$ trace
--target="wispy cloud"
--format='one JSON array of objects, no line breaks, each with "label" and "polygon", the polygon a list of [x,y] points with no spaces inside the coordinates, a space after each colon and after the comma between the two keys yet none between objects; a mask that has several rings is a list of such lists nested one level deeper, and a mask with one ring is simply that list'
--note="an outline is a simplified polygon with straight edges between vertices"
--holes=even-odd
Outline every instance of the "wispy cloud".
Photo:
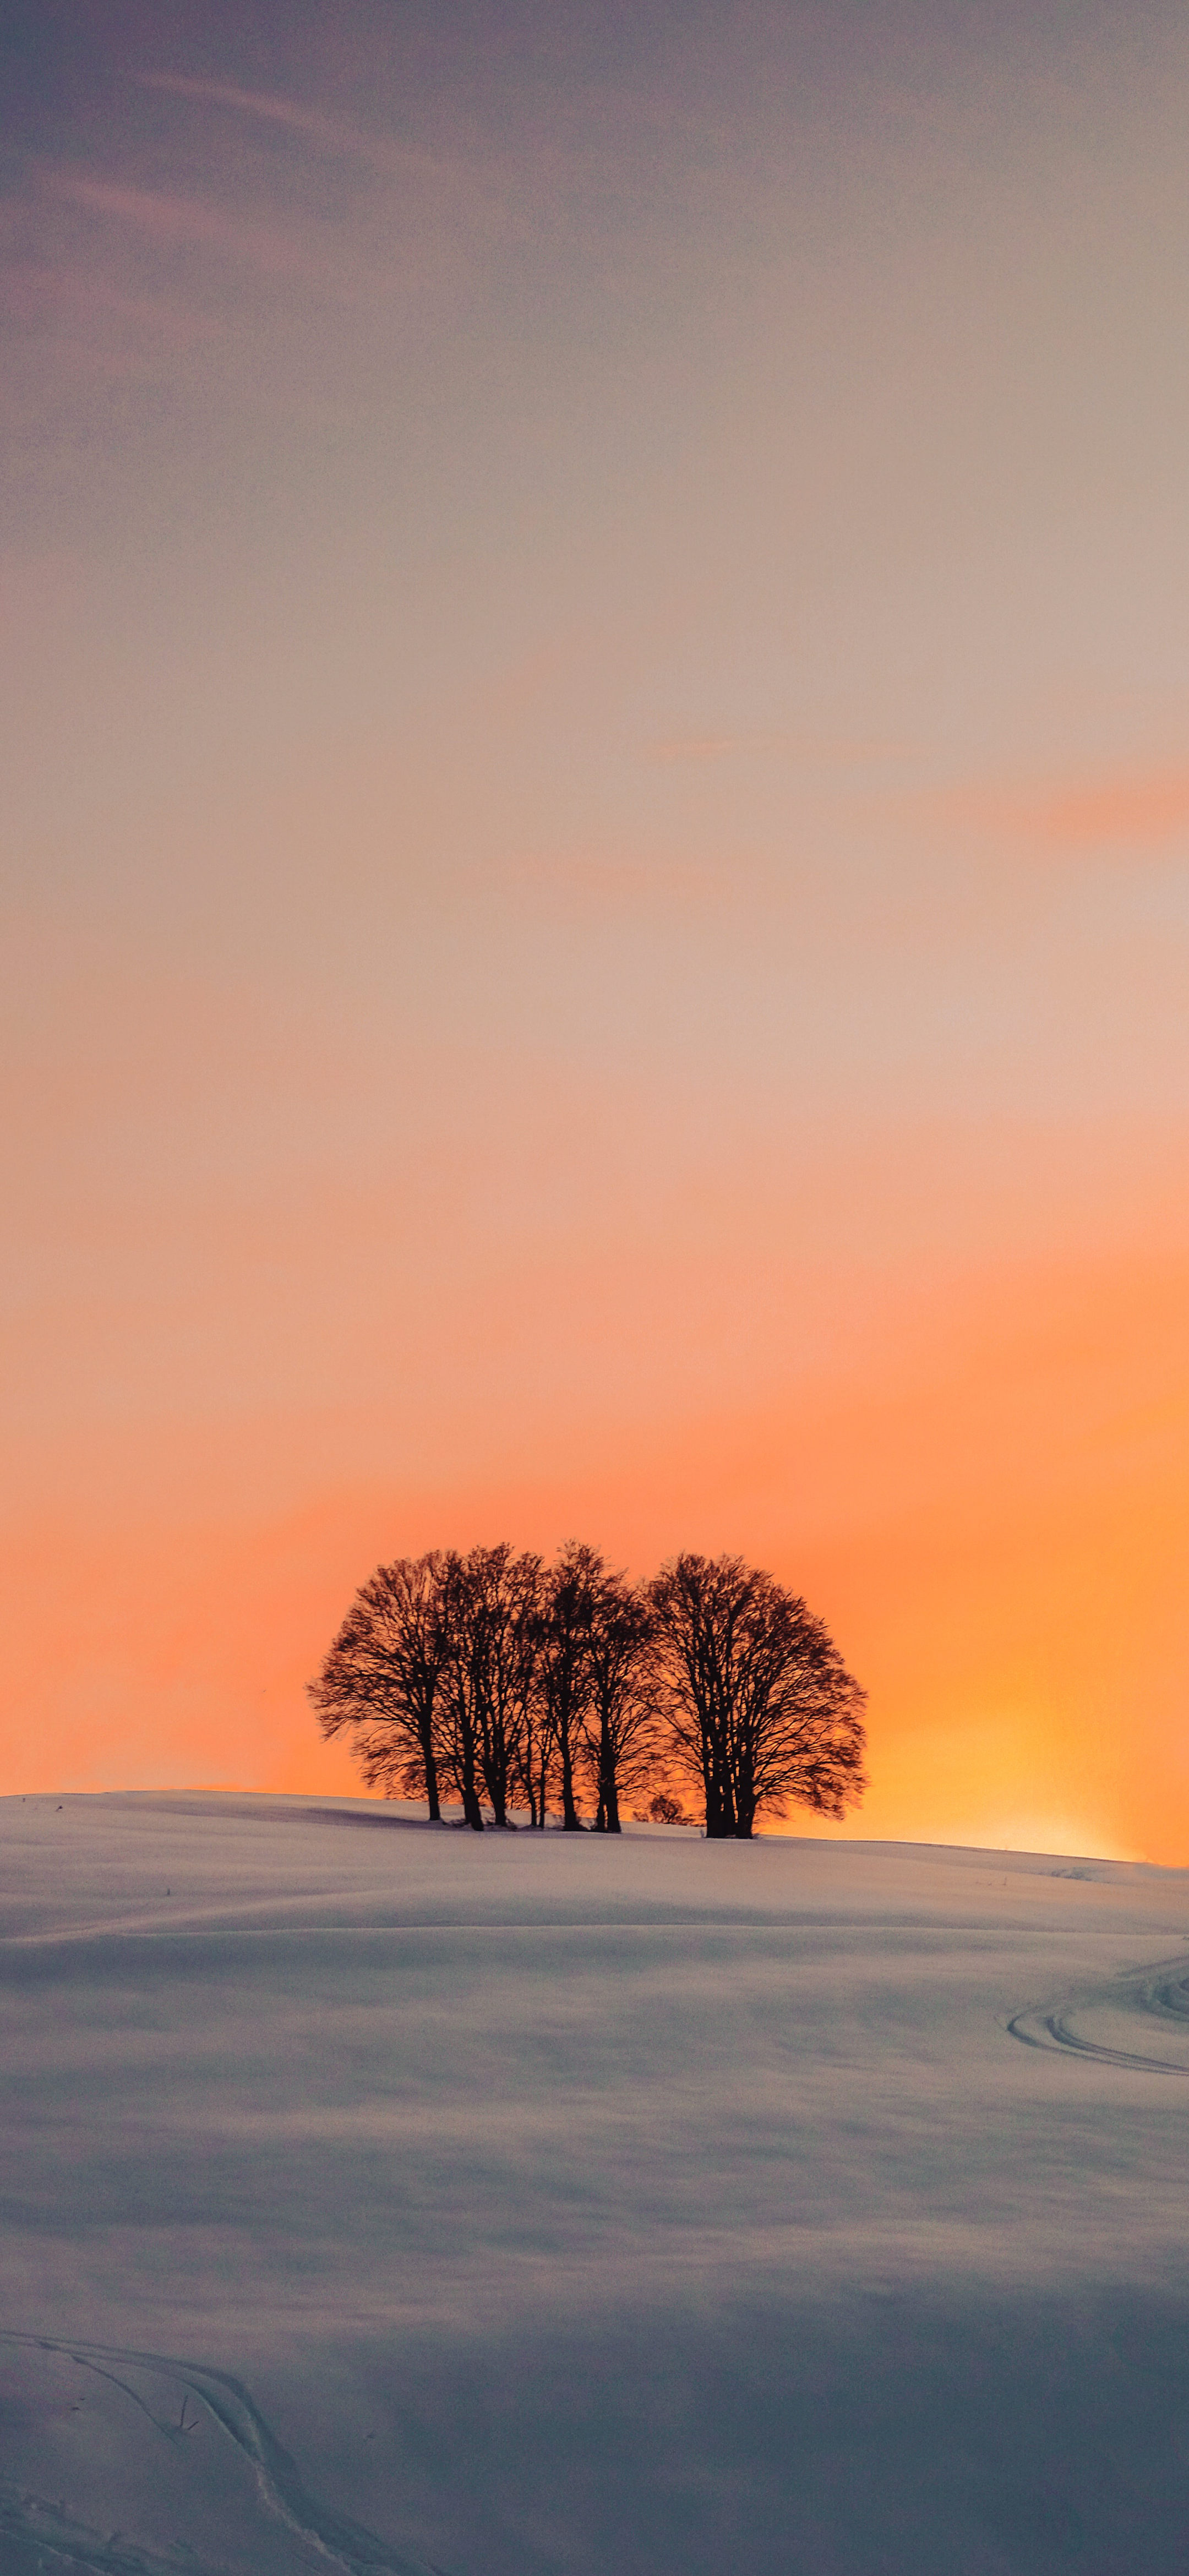
[{"label": "wispy cloud", "polygon": [[1116,773],[1046,785],[976,784],[944,790],[927,799],[927,808],[936,821],[1013,844],[1060,852],[1114,849],[1164,850],[1189,838],[1189,768],[1178,764],[1140,772]]},{"label": "wispy cloud", "polygon": [[735,755],[766,754],[804,767],[833,768],[861,767],[913,758],[915,746],[896,740],[872,737],[798,735],[783,732],[723,734],[691,733],[661,738],[645,745],[644,757],[660,765],[709,763]]},{"label": "wispy cloud", "polygon": [[661,739],[647,746],[645,755],[650,761],[663,765],[682,763],[708,763],[745,751],[763,750],[770,747],[770,739],[762,736],[706,735],[692,734]]},{"label": "wispy cloud", "polygon": [[222,325],[214,315],[197,311],[163,296],[123,292],[94,268],[15,262],[0,275],[0,306],[22,324],[45,323],[60,315],[76,336],[81,324],[102,324],[105,317],[127,327],[129,334],[181,349],[220,336]]},{"label": "wispy cloud", "polygon": [[180,74],[160,72],[134,74],[139,87],[218,106],[286,128],[311,140],[332,152],[356,152],[368,158],[375,157],[375,142],[347,121],[337,120],[282,96],[247,90],[234,83]]},{"label": "wispy cloud", "polygon": [[[525,850],[486,876],[487,889],[500,903],[519,898],[530,904],[537,917],[621,919],[625,917],[697,915],[730,904],[738,891],[732,870],[721,865],[704,865],[670,853],[645,850],[634,853],[569,848],[557,851]],[[480,889],[477,879],[470,890],[472,901]]]},{"label": "wispy cloud", "polygon": [[312,261],[306,248],[291,234],[266,226],[245,222],[201,201],[51,169],[42,174],[42,185],[54,195],[93,214],[130,225],[159,244],[212,246],[270,272],[327,278],[332,274],[326,262]]},{"label": "wispy cloud", "polygon": [[331,154],[346,154],[363,160],[378,171],[390,173],[397,168],[454,181],[466,165],[367,130],[348,119],[329,116],[282,95],[248,90],[230,82],[165,72],[144,72],[133,75],[140,87],[223,108],[290,130]]}]

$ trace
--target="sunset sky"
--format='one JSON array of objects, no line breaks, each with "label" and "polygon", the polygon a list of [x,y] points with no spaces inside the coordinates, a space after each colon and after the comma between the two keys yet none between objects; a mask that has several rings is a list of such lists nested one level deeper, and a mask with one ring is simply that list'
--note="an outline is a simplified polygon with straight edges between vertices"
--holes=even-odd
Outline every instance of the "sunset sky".
[{"label": "sunset sky", "polygon": [[358,1785],[346,1750],[321,1746],[302,1693],[357,1585],[383,1556],[504,1536],[544,1551],[577,1534],[640,1574],[678,1547],[739,1550],[803,1590],[870,1691],[870,1787],[859,1832],[1189,1861],[1189,1195],[1189,151],[1189,22],[1173,6],[588,4],[508,0],[189,5],[33,0],[5,12],[2,310],[6,1376],[4,1790],[212,1783],[342,1793]]}]

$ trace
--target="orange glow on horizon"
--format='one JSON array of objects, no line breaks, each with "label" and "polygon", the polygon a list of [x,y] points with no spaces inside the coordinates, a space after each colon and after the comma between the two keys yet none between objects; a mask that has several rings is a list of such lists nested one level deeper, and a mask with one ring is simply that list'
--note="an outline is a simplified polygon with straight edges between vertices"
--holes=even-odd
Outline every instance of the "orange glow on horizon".
[{"label": "orange glow on horizon", "polygon": [[[681,1544],[740,1549],[806,1591],[870,1691],[871,1790],[841,1829],[791,1811],[786,1831],[1072,1850],[1183,1863],[1189,1850],[1189,1768],[1179,1716],[1189,1653],[1177,1574],[1189,1538],[1180,1343],[1186,1266],[1124,1264],[1021,1282],[918,1327],[892,1380],[884,1342],[864,1383],[853,1350],[842,1382],[731,1418],[657,1424],[628,1454],[619,1439],[590,1440],[579,1471],[566,1472],[547,1422],[526,1423],[526,1471],[516,1483],[490,1472],[400,1491],[374,1479],[332,1492],[295,1515],[275,1508],[159,1527],[130,1513],[107,1539],[58,1517],[29,1530],[14,1569],[29,1644],[14,1684],[28,1716],[6,1766],[8,1789],[229,1781],[283,1792],[360,1793],[346,1749],[320,1745],[301,1692],[357,1584],[383,1555],[501,1535],[548,1552],[570,1533],[594,1536],[611,1559],[641,1573]],[[303,1433],[275,1424],[267,1437],[271,1493],[302,1473]],[[1145,1738],[1162,1777],[1158,1812],[1134,1747]],[[211,1456],[193,1491],[219,1481]]]}]

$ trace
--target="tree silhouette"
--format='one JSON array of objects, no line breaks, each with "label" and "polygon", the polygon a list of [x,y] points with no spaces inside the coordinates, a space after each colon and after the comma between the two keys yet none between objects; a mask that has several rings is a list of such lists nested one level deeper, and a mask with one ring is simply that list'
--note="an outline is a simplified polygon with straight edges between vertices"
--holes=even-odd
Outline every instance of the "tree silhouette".
[{"label": "tree silhouette", "polygon": [[653,1773],[658,1748],[653,1643],[654,1619],[646,1594],[617,1573],[604,1572],[594,1586],[587,1653],[588,1703],[583,1722],[585,1765],[596,1801],[595,1830],[620,1833],[620,1800],[641,1791]]},{"label": "tree silhouette", "polygon": [[791,1800],[837,1819],[863,1793],[864,1693],[846,1669],[823,1623],[768,1573],[747,1567],[740,1558],[682,1554],[666,1565],[647,1588],[655,1620],[655,1649],[670,1755],[703,1789],[707,1838],[750,1838],[761,1807],[783,1810]]},{"label": "tree silhouette", "polygon": [[670,1793],[662,1791],[653,1795],[647,1808],[635,1812],[637,1821],[644,1822],[651,1821],[671,1825],[692,1826],[696,1821]]},{"label": "tree silhouette", "polygon": [[544,1827],[550,1798],[560,1789],[563,1829],[580,1832],[579,1788],[592,1794],[595,1831],[619,1833],[624,1797],[651,1799],[657,1815],[674,1770],[699,1783],[708,1838],[751,1837],[757,1816],[799,1802],[836,1819],[863,1794],[864,1696],[819,1618],[769,1574],[730,1556],[679,1555],[644,1586],[608,1569],[597,1549],[572,1540],[550,1567],[507,1544],[428,1554],[380,1566],[361,1588],[309,1691],[325,1737],[350,1728],[367,1786],[427,1796],[431,1819],[439,1820],[442,1783],[461,1800],[465,1824],[482,1832],[486,1798],[496,1826],[507,1826],[516,1793],[526,1796],[532,1826]]},{"label": "tree silhouette", "polygon": [[590,1651],[597,1596],[606,1573],[598,1551],[580,1542],[568,1542],[544,1577],[537,1625],[538,1649],[536,1676],[540,1705],[538,1718],[555,1746],[562,1796],[563,1830],[583,1830],[575,1799],[576,1774],[584,1748],[584,1726],[589,1714],[591,1695]]},{"label": "tree silhouette", "polygon": [[465,1821],[476,1830],[484,1829],[478,1789],[481,1781],[497,1826],[506,1828],[513,1785],[523,1772],[526,1710],[532,1694],[537,1657],[541,1582],[540,1558],[517,1554],[506,1543],[490,1548],[476,1547],[464,1558],[452,1553],[445,1561],[444,1596],[449,1644],[440,1699],[442,1762],[462,1799]]},{"label": "tree silhouette", "polygon": [[347,1727],[355,1731],[355,1748],[367,1786],[426,1795],[432,1821],[440,1821],[437,1749],[444,1679],[451,1655],[451,1634],[445,1591],[446,1559],[436,1550],[415,1559],[402,1558],[378,1567],[359,1592],[308,1692],[325,1738]]}]

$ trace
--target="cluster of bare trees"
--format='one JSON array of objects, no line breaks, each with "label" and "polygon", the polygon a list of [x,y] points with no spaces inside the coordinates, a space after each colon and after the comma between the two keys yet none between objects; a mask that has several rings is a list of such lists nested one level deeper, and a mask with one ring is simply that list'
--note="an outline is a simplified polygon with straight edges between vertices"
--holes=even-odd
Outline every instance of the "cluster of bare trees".
[{"label": "cluster of bare trees", "polygon": [[649,1582],[632,1584],[588,1545],[571,1542],[550,1566],[505,1544],[461,1554],[440,1550],[380,1567],[361,1588],[309,1691],[325,1737],[349,1729],[368,1786],[427,1799],[431,1820],[440,1819],[442,1795],[459,1800],[468,1826],[509,1825],[512,1807],[526,1809],[534,1829],[558,1812],[565,1830],[582,1830],[584,1805],[596,1831],[620,1832],[622,1811],[681,1814],[671,1784],[687,1780],[698,1792],[708,1837],[750,1838],[760,1811],[780,1813],[793,1801],[837,1819],[863,1792],[864,1696],[820,1620],[770,1575],[731,1557],[677,1556]]}]

